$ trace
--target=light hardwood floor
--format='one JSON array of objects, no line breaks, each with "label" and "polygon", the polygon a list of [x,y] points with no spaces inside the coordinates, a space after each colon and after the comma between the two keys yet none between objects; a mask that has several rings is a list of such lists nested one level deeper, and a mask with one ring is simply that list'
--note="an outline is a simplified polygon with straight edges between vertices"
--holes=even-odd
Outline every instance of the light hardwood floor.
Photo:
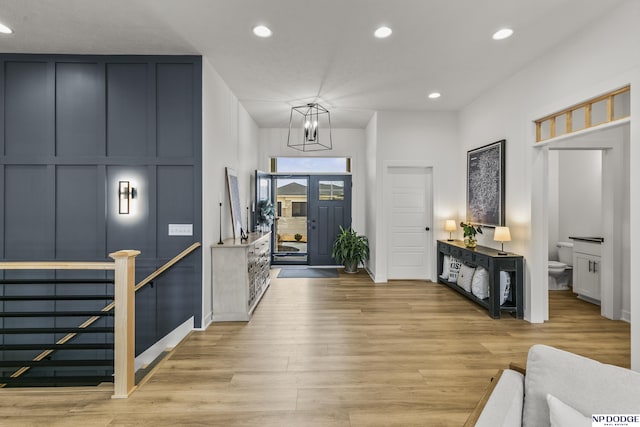
[{"label": "light hardwood floor", "polygon": [[194,332],[128,400],[110,400],[111,387],[30,391],[7,389],[0,390],[0,425],[84,426],[183,425],[222,426],[302,426],[306,427],[361,426],[461,426],[494,373],[512,361],[525,365],[527,349],[534,343],[545,343],[619,366],[629,367],[629,324],[602,319],[596,306],[577,300],[570,292],[551,292],[551,321],[534,325],[508,316],[493,321],[482,308],[445,287],[428,282],[397,281],[375,286],[365,273],[332,279],[274,279],[250,323],[215,323],[204,332]]}]

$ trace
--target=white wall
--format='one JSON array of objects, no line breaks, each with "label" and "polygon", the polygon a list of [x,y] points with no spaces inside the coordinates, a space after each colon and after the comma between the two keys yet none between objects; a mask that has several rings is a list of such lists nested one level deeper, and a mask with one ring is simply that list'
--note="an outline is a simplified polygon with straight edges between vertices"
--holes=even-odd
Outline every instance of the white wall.
[{"label": "white wall", "polygon": [[[458,157],[458,113],[444,112],[396,112],[378,111],[376,119],[376,143],[369,141],[368,148],[375,149],[375,174],[370,174],[370,180],[375,179],[370,195],[374,205],[372,210],[375,214],[375,256],[372,260],[371,270],[375,272],[375,282],[383,282],[387,281],[387,263],[388,255],[387,232],[384,186],[383,180],[385,164],[433,167],[434,211],[432,228],[434,237],[432,254],[436,255],[435,240],[449,237],[444,230],[444,222],[448,219],[460,220],[462,213],[457,207],[459,182],[463,181],[460,171],[464,169],[464,162]],[[373,138],[374,131],[368,129],[368,134]],[[435,280],[436,270],[434,264],[433,279]]]},{"label": "white wall", "polygon": [[366,174],[365,185],[365,230],[369,240],[370,248],[370,259],[367,264],[368,271],[375,280],[376,274],[377,242],[377,233],[376,226],[378,219],[376,207],[377,203],[376,191],[377,171],[376,165],[378,137],[377,132],[377,113],[375,113],[369,122],[365,130],[366,144],[365,155],[366,159],[365,168]]},{"label": "white wall", "polygon": [[[623,239],[622,255],[622,263],[626,266],[631,266],[631,246],[632,236],[630,227],[631,218],[638,218],[638,211],[634,217],[631,212],[631,181],[630,144],[630,133],[626,133],[624,137],[624,147],[623,158],[626,159],[627,164],[624,175],[622,192],[624,196],[622,210],[627,213],[627,217],[622,225],[621,232],[626,238]],[[630,322],[631,318],[631,289],[632,285],[631,274],[631,267],[623,269],[623,283],[628,285],[623,287],[623,319]],[[637,291],[635,293],[636,299],[640,299],[640,288],[636,286]],[[640,358],[639,358],[636,366],[636,370],[640,370]],[[640,316],[640,308],[636,312],[636,317]],[[640,277],[636,276],[634,280],[639,281]],[[640,181],[635,181],[636,186]],[[640,340],[640,334],[638,334],[638,340]],[[637,322],[635,327],[638,328]],[[635,121],[640,123],[640,120]],[[640,352],[640,347],[637,351]]]},{"label": "white wall", "polygon": [[[631,124],[630,128],[629,161],[632,166],[629,171],[629,198],[630,220],[628,227],[628,236],[640,236],[640,168],[637,166],[640,162],[640,120],[636,119]],[[630,289],[629,293],[631,328],[631,368],[640,372],[640,272],[635,269],[629,272]],[[632,84],[636,90],[632,91],[631,98],[631,114],[636,118],[640,113],[640,91],[636,88],[640,87],[640,69],[636,69]],[[632,238],[629,243],[628,250],[628,256],[630,260],[640,259],[640,247],[637,243],[637,239]],[[637,9],[635,17],[640,13]]]},{"label": "white wall", "polygon": [[[468,150],[503,138],[507,138],[506,203],[507,224],[512,230],[511,250],[522,253],[527,258],[525,304],[525,317],[534,322],[544,321],[546,301],[539,291],[545,278],[540,275],[547,257],[547,247],[542,248],[544,257],[532,247],[532,232],[547,231],[547,213],[532,211],[533,187],[546,186],[547,175],[532,175],[535,169],[537,173],[548,170],[541,149],[533,148],[534,134],[532,120],[629,83],[636,88],[640,86],[640,57],[637,53],[637,47],[640,43],[640,28],[636,25],[640,14],[640,2],[629,0],[598,21],[591,24],[569,40],[559,41],[557,48],[532,63],[523,70],[479,98],[461,111],[461,141],[460,158]],[[632,342],[632,366],[640,371],[640,274],[630,273],[631,290]],[[640,217],[640,168],[634,167],[631,171],[630,203],[631,215],[631,235],[638,230]],[[640,143],[640,128],[632,120],[630,158],[631,166],[640,162],[640,153],[636,149]],[[639,116],[640,98],[637,89],[632,91],[631,108],[632,116]],[[460,209],[464,209],[464,190],[461,184],[458,192]],[[640,247],[630,247],[630,260],[640,253]],[[483,239],[482,244],[491,243]]]},{"label": "white wall", "polygon": [[269,171],[269,159],[275,157],[350,157],[352,161],[352,227],[359,233],[363,234],[365,229],[365,209],[366,167],[367,159],[365,153],[365,129],[332,129],[332,143],[333,149],[306,153],[287,147],[288,128],[259,129],[257,149],[259,157],[259,169],[263,171]]},{"label": "white wall", "polygon": [[559,221],[560,217],[559,206],[559,157],[560,151],[549,151],[549,160],[548,187],[548,232],[549,236],[548,241],[548,251],[550,260],[558,260],[558,253],[556,243],[561,240],[559,236]]},{"label": "white wall", "polygon": [[598,150],[567,150],[559,152],[559,212],[558,239],[562,241],[568,241],[569,236],[590,236],[601,237],[603,232],[602,223],[602,152]]},{"label": "white wall", "polygon": [[[202,143],[203,157],[202,173],[203,177],[203,239],[202,243],[203,273],[202,279],[203,287],[203,322],[202,327],[206,327],[211,320],[212,305],[211,282],[212,272],[210,246],[219,241],[219,200],[222,196],[222,239],[232,237],[232,228],[228,197],[225,181],[225,167],[232,167],[238,174],[241,202],[249,199],[250,173],[257,167],[257,153],[255,149],[257,139],[258,127],[205,56],[203,62],[203,139]],[[244,202],[243,207],[243,223],[246,223]]]}]

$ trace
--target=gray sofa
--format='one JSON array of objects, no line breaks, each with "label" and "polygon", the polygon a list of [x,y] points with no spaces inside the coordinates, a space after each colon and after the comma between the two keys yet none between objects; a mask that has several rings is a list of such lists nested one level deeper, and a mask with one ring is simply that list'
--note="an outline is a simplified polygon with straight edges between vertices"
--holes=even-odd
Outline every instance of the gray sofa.
[{"label": "gray sofa", "polygon": [[545,427],[553,425],[590,426],[593,414],[640,414],[640,373],[619,367],[605,364],[568,352],[544,345],[535,345],[529,350],[525,375],[523,369],[514,367],[499,372],[485,395],[467,421],[464,427]]}]

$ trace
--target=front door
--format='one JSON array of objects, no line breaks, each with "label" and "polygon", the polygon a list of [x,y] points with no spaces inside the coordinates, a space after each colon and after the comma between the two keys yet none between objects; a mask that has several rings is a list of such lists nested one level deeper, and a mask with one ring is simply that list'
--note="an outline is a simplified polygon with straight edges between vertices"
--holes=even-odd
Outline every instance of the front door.
[{"label": "front door", "polygon": [[310,265],[336,265],[331,255],[333,243],[339,232],[339,227],[347,228],[351,226],[351,175],[313,175],[309,177],[308,224],[308,233],[309,237],[307,247]]}]

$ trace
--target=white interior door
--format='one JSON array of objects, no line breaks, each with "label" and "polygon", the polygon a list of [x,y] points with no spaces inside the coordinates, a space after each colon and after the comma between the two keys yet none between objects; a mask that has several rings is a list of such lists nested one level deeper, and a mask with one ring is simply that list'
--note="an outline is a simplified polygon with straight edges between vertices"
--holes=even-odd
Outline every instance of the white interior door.
[{"label": "white interior door", "polygon": [[431,253],[432,191],[432,173],[431,168],[423,167],[394,167],[388,167],[389,186],[390,194],[388,210],[389,214],[388,228],[389,246],[388,279],[417,279],[426,280],[431,279]]}]

